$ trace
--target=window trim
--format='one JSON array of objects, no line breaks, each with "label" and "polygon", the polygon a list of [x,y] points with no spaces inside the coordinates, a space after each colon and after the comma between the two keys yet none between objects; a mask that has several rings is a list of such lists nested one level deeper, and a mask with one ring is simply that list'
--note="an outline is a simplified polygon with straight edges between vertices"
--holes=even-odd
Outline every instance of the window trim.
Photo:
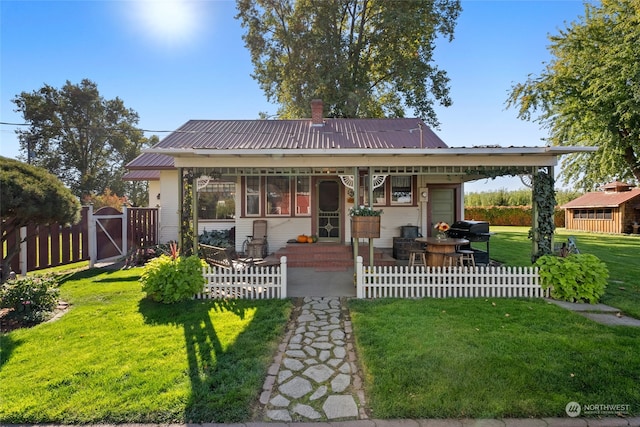
[{"label": "window trim", "polygon": [[[293,215],[291,209],[292,206],[291,177],[273,176],[265,176],[264,179],[263,193],[264,197],[264,207],[265,217],[292,217]],[[282,179],[288,183],[288,199],[289,212],[284,214],[280,213],[273,213],[269,212],[269,198],[267,193],[269,186],[269,178],[274,179]],[[282,196],[282,200],[286,200],[286,198]],[[282,206],[278,206],[279,209]]]},{"label": "window trim", "polygon": [[[258,217],[262,217],[262,201],[263,185],[261,177],[257,176],[258,177],[242,177],[242,187],[243,201],[242,212],[244,217],[251,217],[253,218]],[[255,213],[248,213],[248,205],[249,207],[248,198],[248,178],[258,178],[258,193],[257,191],[258,199],[258,212],[254,214]]]}]

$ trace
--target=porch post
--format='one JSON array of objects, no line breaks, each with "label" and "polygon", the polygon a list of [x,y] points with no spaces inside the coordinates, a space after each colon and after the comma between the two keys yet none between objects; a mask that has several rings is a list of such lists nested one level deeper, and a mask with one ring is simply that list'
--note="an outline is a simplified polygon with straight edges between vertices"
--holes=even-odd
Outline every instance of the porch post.
[{"label": "porch post", "polygon": [[539,236],[538,225],[538,204],[535,198],[536,191],[537,181],[534,174],[534,178],[532,180],[532,236],[532,240],[531,259],[533,259],[538,252],[538,240]]},{"label": "porch post", "polygon": [[[355,165],[353,173],[354,179],[353,183],[354,199],[354,207],[358,208],[359,204],[359,169]],[[359,238],[354,239],[353,234],[353,230],[350,229],[350,238],[353,251],[354,265],[354,272],[357,267],[357,261],[359,249]]]},{"label": "porch post", "polygon": [[193,232],[192,255],[197,255],[199,247],[198,246],[198,235],[199,237],[198,228],[198,210],[197,177],[195,173],[192,176],[192,210]]},{"label": "porch post", "polygon": [[[373,209],[373,186],[374,182],[373,175],[373,171],[372,167],[368,167],[368,181],[369,179],[368,188],[368,192],[369,208]],[[374,242],[373,238],[368,238],[369,246],[369,260],[370,262],[369,264],[372,268],[374,265]]]},{"label": "porch post", "polygon": [[178,243],[180,248],[184,248],[184,193],[184,168],[178,168],[178,181],[179,179],[178,188],[179,189],[178,196],[178,210],[179,214],[178,235]]}]

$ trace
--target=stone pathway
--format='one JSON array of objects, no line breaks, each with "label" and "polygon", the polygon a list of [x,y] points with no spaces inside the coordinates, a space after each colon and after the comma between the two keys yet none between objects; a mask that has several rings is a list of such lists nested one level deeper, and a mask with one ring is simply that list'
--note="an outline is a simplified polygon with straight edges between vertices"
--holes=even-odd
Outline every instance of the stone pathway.
[{"label": "stone pathway", "polygon": [[301,421],[354,420],[367,418],[365,410],[365,399],[352,340],[352,329],[348,311],[339,297],[305,297],[293,313],[293,319],[266,378],[259,402],[264,406],[264,416],[269,421]]}]

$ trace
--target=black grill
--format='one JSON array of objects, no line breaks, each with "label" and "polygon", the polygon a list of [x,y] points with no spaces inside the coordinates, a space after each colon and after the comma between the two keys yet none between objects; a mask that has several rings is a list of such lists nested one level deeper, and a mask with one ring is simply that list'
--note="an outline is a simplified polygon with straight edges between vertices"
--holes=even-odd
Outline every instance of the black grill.
[{"label": "black grill", "polygon": [[489,264],[489,241],[491,234],[489,230],[489,223],[485,221],[458,221],[452,224],[448,232],[448,236],[454,238],[461,238],[469,240],[471,242],[482,242],[486,243],[486,250],[479,249],[471,246],[471,244],[462,247],[459,249],[470,249],[474,251],[474,256],[476,264]]}]

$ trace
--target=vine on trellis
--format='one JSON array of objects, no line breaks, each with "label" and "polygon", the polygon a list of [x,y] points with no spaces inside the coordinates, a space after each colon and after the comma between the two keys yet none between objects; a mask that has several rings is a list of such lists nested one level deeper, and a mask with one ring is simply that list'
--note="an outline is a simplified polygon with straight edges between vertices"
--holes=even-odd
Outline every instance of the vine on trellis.
[{"label": "vine on trellis", "polygon": [[184,169],[182,176],[182,201],[180,221],[180,237],[181,239],[180,246],[182,254],[188,256],[194,254],[193,241],[195,234],[193,220],[193,200],[192,191],[195,175],[193,170],[189,169]]},{"label": "vine on trellis", "polygon": [[537,252],[532,255],[532,262],[534,262],[543,255],[548,255],[553,253],[552,243],[555,230],[554,215],[554,209],[557,203],[555,198],[554,179],[549,173],[539,170],[533,177],[533,190],[532,201],[537,205],[538,213],[537,224],[535,224],[529,232],[529,238],[535,240],[537,244]]},{"label": "vine on trellis", "polygon": [[473,169],[467,169],[465,172],[469,175],[474,175],[494,179],[500,176],[532,175],[533,181],[532,200],[537,209],[537,221],[529,231],[528,237],[535,242],[537,250],[532,256],[532,262],[535,262],[539,257],[553,253],[552,241],[555,230],[554,215],[554,209],[557,203],[555,196],[556,195],[554,187],[555,181],[552,175],[543,168],[532,171],[536,168],[528,167],[496,167],[486,168],[481,166]]}]

